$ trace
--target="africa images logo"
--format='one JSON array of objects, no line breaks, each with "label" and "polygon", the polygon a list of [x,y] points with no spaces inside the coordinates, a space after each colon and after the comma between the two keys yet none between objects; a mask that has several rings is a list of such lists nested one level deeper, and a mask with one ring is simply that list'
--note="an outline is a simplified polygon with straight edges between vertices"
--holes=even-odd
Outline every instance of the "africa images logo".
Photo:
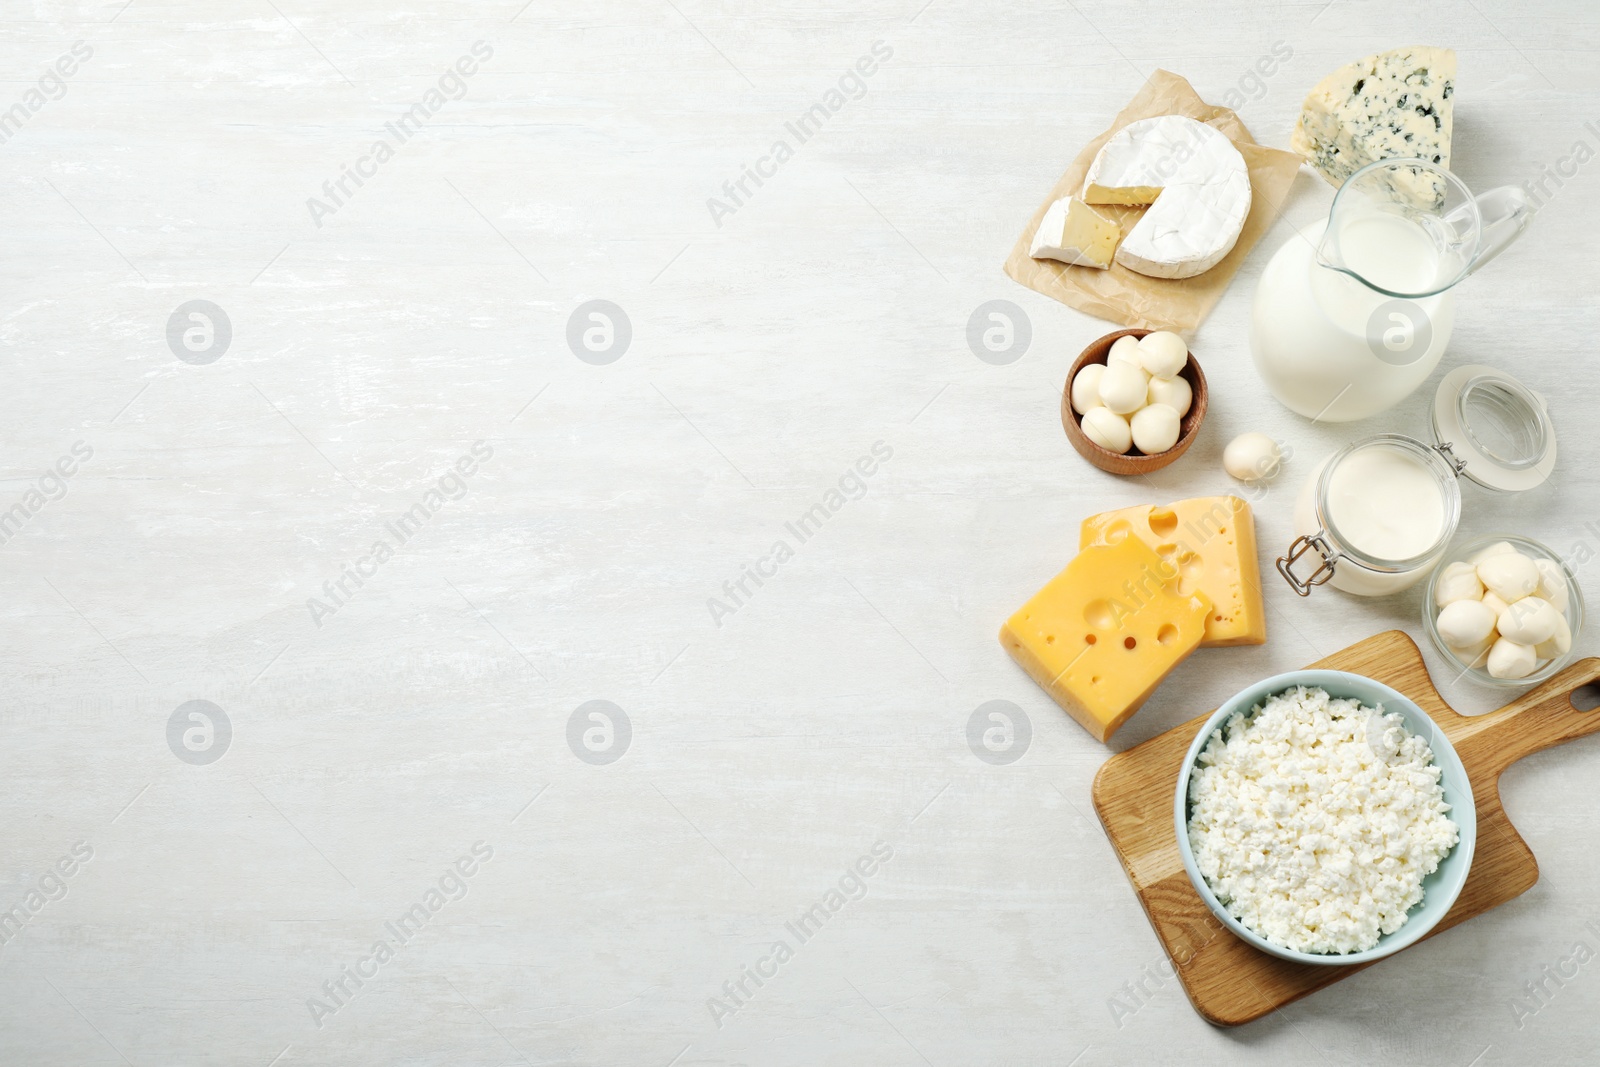
[{"label": "africa images logo", "polygon": [[493,447],[480,439],[431,485],[412,506],[395,518],[385,522],[384,529],[390,540],[377,539],[371,545],[368,552],[342,568],[338,577],[324,582],[322,589],[325,599],[311,596],[306,603],[312,621],[320,630],[326,618],[335,614],[353,598],[366,582],[377,575],[380,566],[392,559],[449,501],[461,500],[470,489],[468,481],[493,454]]},{"label": "africa images logo", "polygon": [[69,490],[69,479],[78,472],[80,465],[93,457],[93,448],[80,439],[71,446],[70,453],[61,455],[52,467],[47,467],[12,506],[0,511],[0,544],[8,544],[41,511],[49,504],[65,497]]},{"label": "africa images logo", "polygon": [[894,48],[880,38],[871,45],[869,54],[864,54],[837,79],[835,87],[830,87],[811,105],[796,118],[783,124],[786,136],[779,136],[772,142],[767,153],[757,158],[754,167],[741,164],[741,173],[735,178],[724,182],[720,191],[724,195],[708,197],[706,204],[711,218],[718,229],[722,226],[724,218],[733,215],[753,198],[755,190],[763,186],[766,180],[776,177],[781,167],[795,156],[797,147],[814,138],[832,117],[845,109],[850,100],[859,101],[867,96],[869,79],[894,55]]},{"label": "africa images logo", "polygon": [[870,848],[869,853],[859,856],[824,894],[807,908],[802,908],[795,919],[785,922],[784,929],[788,935],[775,938],[754,964],[741,966],[737,975],[723,983],[720,995],[707,998],[707,1009],[718,1030],[722,1029],[728,1019],[736,1014],[752,1000],[756,992],[779,974],[780,968],[794,958],[797,948],[815,937],[834,915],[842,911],[849,903],[862,900],[868,895],[871,880],[894,856],[894,848],[888,843],[879,839]]},{"label": "africa images logo", "polygon": [[9,908],[0,910],[0,945],[5,945],[21,933],[23,929],[48,903],[64,898],[69,891],[68,880],[94,857],[93,847],[81,839],[72,845],[69,853],[61,856],[38,880],[18,902]]},{"label": "africa images logo", "polygon": [[322,1028],[325,1019],[335,1014],[350,1002],[366,983],[378,977],[381,968],[395,957],[447,904],[465,898],[469,891],[469,880],[493,857],[494,851],[490,844],[481,840],[471,845],[470,854],[459,857],[425,891],[420,900],[415,902],[395,920],[383,923],[385,934],[374,942],[369,953],[350,965],[344,966],[335,976],[322,984],[321,996],[307,997],[306,1005],[317,1028]]},{"label": "africa images logo", "polygon": [[306,202],[311,221],[321,229],[324,217],[337,213],[367,181],[378,176],[378,168],[395,157],[397,148],[404,145],[422,131],[426,122],[441,112],[449,101],[462,99],[468,92],[468,79],[478,72],[480,62],[487,62],[494,54],[492,46],[481,40],[471,45],[470,54],[463,54],[437,78],[436,86],[429,89],[395,121],[385,124],[384,130],[394,143],[381,138],[372,142],[368,150],[356,159],[354,165],[342,164],[339,176],[324,182],[321,190],[326,200],[310,196]]},{"label": "africa images logo", "polygon": [[795,546],[807,543],[821,530],[825,522],[844,508],[848,502],[861,499],[869,491],[868,481],[894,454],[892,447],[880,439],[871,446],[869,455],[863,455],[837,479],[837,488],[830,488],[795,520],[783,523],[785,531],[794,538],[794,546],[784,537],[777,538],[766,552],[749,564],[742,565],[738,577],[724,582],[721,590],[725,599],[714,596],[708,598],[707,605],[711,621],[720,630],[725,618],[735,614],[753,598],[755,592],[766,584],[764,580],[776,577],[782,564],[796,556]]},{"label": "africa images logo", "polygon": [[37,79],[35,86],[27,90],[11,107],[0,112],[0,144],[7,143],[20,132],[33,115],[42,110],[48,101],[61,100],[68,92],[67,80],[95,55],[92,46],[79,39]]}]

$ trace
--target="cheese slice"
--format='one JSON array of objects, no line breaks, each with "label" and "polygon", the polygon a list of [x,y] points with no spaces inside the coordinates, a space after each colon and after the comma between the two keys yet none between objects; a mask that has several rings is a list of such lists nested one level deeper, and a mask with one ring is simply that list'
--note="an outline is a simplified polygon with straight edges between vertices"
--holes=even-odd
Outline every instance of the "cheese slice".
[{"label": "cheese slice", "polygon": [[1117,223],[1104,217],[1082,201],[1074,198],[1061,198],[1050,205],[1036,232],[1030,250],[1030,256],[1037,259],[1050,259],[1073,265],[1109,268],[1120,237],[1120,229]]},{"label": "cheese slice", "polygon": [[1232,495],[1182,500],[1167,506],[1141,506],[1110,511],[1084,519],[1080,532],[1080,547],[1117,543],[1131,537],[1143,542],[1177,570],[1179,594],[1199,590],[1211,600],[1214,606],[1206,621],[1201,647],[1257,645],[1267,642],[1265,615],[1252,511],[1248,503]]},{"label": "cheese slice", "polygon": [[1096,739],[1104,742],[1144,703],[1170,671],[1199,645],[1212,605],[1204,592],[1179,593],[1177,577],[1159,555],[1136,537],[1126,537],[1114,545],[1093,545],[1082,552],[1001,626],[1000,641],[1012,658],[1065,710]]},{"label": "cheese slice", "polygon": [[1177,279],[1195,276],[1217,265],[1233,249],[1251,208],[1252,196],[1248,167],[1235,145],[1218,130],[1185,116],[1165,115],[1129,123],[1110,138],[1095,157],[1086,178],[1083,198],[1088,204],[1151,205],[1123,239],[1114,261],[1131,270],[1157,277]]},{"label": "cheese slice", "polygon": [[[1456,56],[1450,48],[1408,47],[1375,54],[1341,68],[1320,81],[1307,96],[1290,145],[1336,188],[1359,168],[1381,159],[1418,157],[1448,169],[1450,162]],[[1434,174],[1414,175],[1415,192],[1430,199],[1442,191]]]}]

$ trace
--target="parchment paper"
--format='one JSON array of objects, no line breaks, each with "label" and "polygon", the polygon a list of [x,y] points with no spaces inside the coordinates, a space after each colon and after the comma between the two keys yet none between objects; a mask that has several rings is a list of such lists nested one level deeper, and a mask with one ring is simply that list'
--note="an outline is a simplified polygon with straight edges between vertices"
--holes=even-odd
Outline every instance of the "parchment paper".
[{"label": "parchment paper", "polygon": [[[1249,252],[1275,221],[1303,159],[1295,153],[1259,146],[1234,111],[1205,103],[1183,77],[1158,69],[1106,130],[1079,153],[1028,222],[1005,263],[1005,272],[1019,283],[1079,310],[1129,327],[1164,328],[1188,335],[1198,327],[1221,297]],[[1034,259],[1028,254],[1032,238],[1051,202],[1066,196],[1081,196],[1084,179],[1097,152],[1114,133],[1133,121],[1169,114],[1182,115],[1210,125],[1230,138],[1247,163],[1253,191],[1252,207],[1235,247],[1219,265],[1192,278],[1177,280],[1148,277],[1114,263],[1108,270]],[[1095,204],[1095,210],[1118,222],[1125,237],[1145,209]]]}]

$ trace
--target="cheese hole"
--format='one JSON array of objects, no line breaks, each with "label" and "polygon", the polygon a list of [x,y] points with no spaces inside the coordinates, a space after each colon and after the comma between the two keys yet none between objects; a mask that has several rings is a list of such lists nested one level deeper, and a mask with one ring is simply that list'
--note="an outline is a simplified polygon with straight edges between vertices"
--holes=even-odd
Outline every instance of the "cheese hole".
[{"label": "cheese hole", "polygon": [[1169,559],[1175,555],[1177,551],[1177,546],[1173,543],[1160,544],[1157,548],[1158,554],[1164,558]]},{"label": "cheese hole", "polygon": [[1136,638],[1130,636],[1124,639],[1124,647],[1131,650],[1135,648],[1137,644]]},{"label": "cheese hole", "polygon": [[1097,685],[1101,682],[1101,678],[1098,676],[1091,676],[1091,684]]},{"label": "cheese hole", "polygon": [[1171,645],[1176,641],[1178,634],[1177,628],[1171,624],[1165,624],[1158,630],[1157,637],[1158,642],[1163,645]]},{"label": "cheese hole", "polygon": [[1106,527],[1103,536],[1103,543],[1110,545],[1119,544],[1127,538],[1131,532],[1131,525],[1125,520],[1118,520]]},{"label": "cheese hole", "polygon": [[1166,537],[1176,530],[1178,523],[1178,518],[1175,512],[1168,508],[1158,508],[1151,508],[1148,517],[1148,523],[1153,533],[1159,537]]},{"label": "cheese hole", "polygon": [[1045,639],[1047,644],[1053,644],[1055,640],[1055,635],[1046,635]]},{"label": "cheese hole", "polygon": [[1084,617],[1087,623],[1094,629],[1112,629],[1116,623],[1115,613],[1111,603],[1104,599],[1097,599],[1084,606]]}]

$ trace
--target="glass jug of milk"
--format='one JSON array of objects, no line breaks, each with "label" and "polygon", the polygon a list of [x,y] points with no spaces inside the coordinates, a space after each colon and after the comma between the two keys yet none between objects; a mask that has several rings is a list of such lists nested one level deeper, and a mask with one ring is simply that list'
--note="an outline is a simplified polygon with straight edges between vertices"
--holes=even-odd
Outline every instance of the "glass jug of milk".
[{"label": "glass jug of milk", "polygon": [[1454,286],[1502,251],[1522,232],[1531,216],[1531,204],[1523,190],[1507,185],[1475,198],[1459,179],[1442,167],[1418,158],[1378,161],[1356,172],[1337,191],[1328,218],[1292,236],[1269,261],[1255,292],[1250,342],[1254,362],[1273,394],[1292,411],[1321,422],[1343,422],[1369,417],[1396,405],[1432,374],[1446,346],[1454,323]]}]

